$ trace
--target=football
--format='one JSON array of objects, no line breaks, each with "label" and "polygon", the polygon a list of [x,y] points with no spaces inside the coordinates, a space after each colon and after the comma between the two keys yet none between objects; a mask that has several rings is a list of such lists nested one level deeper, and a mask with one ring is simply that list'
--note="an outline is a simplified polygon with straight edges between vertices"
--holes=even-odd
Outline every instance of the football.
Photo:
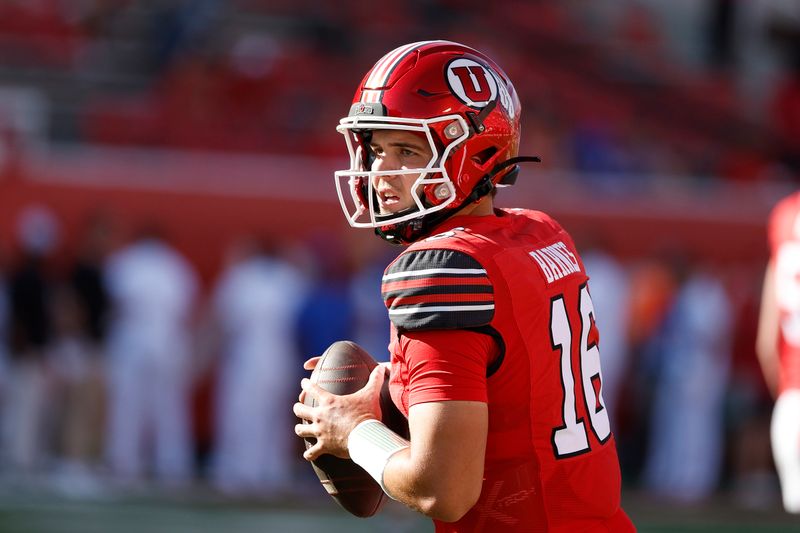
[{"label": "football", "polygon": [[[378,512],[385,502],[387,497],[377,482],[364,470],[351,460],[325,454],[312,461],[312,466],[322,485],[328,493],[341,507],[358,517],[369,517]],[[352,341],[337,341],[330,346],[321,357],[311,375],[311,381],[327,391],[339,395],[352,394],[365,386],[372,371],[377,364],[370,354]],[[389,393],[387,375],[381,394],[381,406],[383,422],[397,433],[408,439],[408,426],[405,417],[392,403]],[[303,403],[316,406],[316,398],[307,394]],[[314,444],[314,439],[305,439],[306,449]]]}]

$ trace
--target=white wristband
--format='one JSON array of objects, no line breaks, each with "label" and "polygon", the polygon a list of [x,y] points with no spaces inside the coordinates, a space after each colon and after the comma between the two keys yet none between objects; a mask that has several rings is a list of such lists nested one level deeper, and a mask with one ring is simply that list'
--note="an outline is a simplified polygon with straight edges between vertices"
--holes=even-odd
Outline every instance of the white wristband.
[{"label": "white wristband", "polygon": [[348,449],[351,459],[360,466],[376,480],[387,495],[391,496],[386,489],[383,480],[383,473],[391,457],[399,451],[409,447],[410,443],[398,435],[381,422],[373,418],[360,423],[351,431],[348,437]]}]

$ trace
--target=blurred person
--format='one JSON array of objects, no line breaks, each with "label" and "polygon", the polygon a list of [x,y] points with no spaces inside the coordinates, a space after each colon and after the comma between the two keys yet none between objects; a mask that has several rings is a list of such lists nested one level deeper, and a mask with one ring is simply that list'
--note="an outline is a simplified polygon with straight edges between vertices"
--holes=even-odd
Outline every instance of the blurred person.
[{"label": "blurred person", "polygon": [[45,448],[45,418],[47,399],[45,353],[51,341],[52,331],[52,319],[50,307],[52,281],[47,262],[59,241],[59,223],[50,209],[39,204],[22,209],[17,222],[17,237],[21,252],[20,264],[11,271],[8,284],[9,304],[9,352],[8,385],[4,400],[2,417],[2,441],[7,463],[14,469],[24,473],[32,473],[42,464]]},{"label": "blurred person", "polygon": [[100,350],[105,342],[109,317],[109,297],[104,276],[104,265],[112,246],[115,232],[113,220],[103,213],[95,213],[87,221],[75,261],[72,266],[69,283],[73,289],[82,314],[81,329],[84,335],[95,345],[94,349]]},{"label": "blurred person", "polygon": [[775,400],[770,431],[773,456],[780,481],[784,508],[791,513],[800,513],[800,415],[800,319],[800,192],[795,192],[777,203],[770,215],[768,226],[768,237],[770,256],[763,283],[756,349],[766,382]]},{"label": "blurred person", "polygon": [[350,294],[352,302],[354,315],[354,325],[353,340],[360,346],[379,360],[388,360],[387,347],[390,341],[389,335],[390,323],[381,300],[374,296],[380,292],[384,267],[393,258],[384,253],[373,252],[369,257],[364,258],[359,269],[355,272],[350,285]]},{"label": "blurred person", "polygon": [[[158,228],[151,226],[144,229],[133,242],[113,254],[107,262],[105,273],[112,311],[108,342],[108,390],[109,406],[106,445],[111,468],[121,481],[136,483],[147,473],[151,464],[158,479],[167,484],[179,484],[190,481],[192,473],[192,448],[189,413],[190,373],[189,329],[193,306],[197,293],[197,277],[192,267],[163,237]],[[151,463],[150,454],[151,449],[154,456]]]},{"label": "blurred person", "polygon": [[351,283],[352,273],[346,245],[334,234],[323,230],[309,237],[306,246],[310,255],[309,274],[311,279],[309,289],[300,309],[296,326],[299,354],[321,355],[330,344],[340,339],[352,339],[355,332],[356,312]]},{"label": "blurred person", "polygon": [[[390,243],[409,245],[384,272],[382,291],[392,324],[390,389],[393,401],[409,420],[410,442],[382,425],[378,397],[387,367],[379,364],[362,391],[337,397],[305,379],[294,413],[308,423],[295,425],[297,436],[317,439],[303,456],[310,461],[325,453],[350,458],[367,470],[389,496],[434,519],[436,531],[522,531],[635,530],[620,504],[621,479],[615,443],[602,395],[602,380],[593,307],[585,270],[569,235],[547,214],[523,209],[493,209],[494,187],[515,183],[519,162],[539,159],[518,156],[520,104],[512,83],[494,62],[476,50],[448,41],[425,41],[402,46],[380,59],[360,84],[348,115],[337,128],[346,137],[351,169],[335,173],[340,202],[351,226],[371,228]],[[316,408],[301,403],[308,393],[318,401]],[[311,370],[319,359],[310,359],[304,367]]]},{"label": "blurred person", "polygon": [[86,333],[87,317],[74,288],[68,284],[63,284],[54,291],[52,303],[53,325],[53,341],[47,351],[48,372],[50,377],[50,408],[55,424],[55,451],[59,460],[55,474],[60,488],[70,494],[93,495],[98,488],[93,473],[101,454],[102,433],[104,428],[104,380],[98,347]]},{"label": "blurred person", "polygon": [[710,267],[688,265],[685,259],[679,258],[677,262],[679,286],[661,331],[652,406],[649,415],[649,445],[643,474],[646,487],[658,495],[689,503],[699,501],[711,495],[719,483],[724,449],[724,400],[731,362],[732,306],[723,283]]},{"label": "blurred person", "polygon": [[292,423],[284,406],[291,395],[296,360],[293,329],[304,290],[304,281],[295,267],[280,257],[271,244],[249,239],[237,244],[229,266],[222,275],[214,291],[213,302],[215,320],[222,335],[222,353],[216,390],[216,432],[212,481],[217,488],[229,494],[275,494],[287,489],[291,481],[293,441],[289,432]]},{"label": "blurred person", "polygon": [[630,266],[628,324],[629,367],[626,378],[621,384],[617,406],[615,434],[619,450],[623,474],[639,475],[647,453],[649,414],[656,380],[653,360],[659,350],[660,334],[677,288],[674,273],[665,262],[654,257],[646,257]]},{"label": "blurred person", "polygon": [[101,213],[95,213],[88,218],[79,241],[77,253],[69,270],[67,279],[55,289],[51,307],[53,315],[53,342],[47,353],[51,382],[51,409],[55,422],[56,451],[59,461],[54,475],[59,488],[72,495],[94,495],[99,488],[95,475],[102,455],[106,405],[105,386],[105,346],[109,300],[103,273],[104,262],[110,249],[113,230],[110,217]]}]

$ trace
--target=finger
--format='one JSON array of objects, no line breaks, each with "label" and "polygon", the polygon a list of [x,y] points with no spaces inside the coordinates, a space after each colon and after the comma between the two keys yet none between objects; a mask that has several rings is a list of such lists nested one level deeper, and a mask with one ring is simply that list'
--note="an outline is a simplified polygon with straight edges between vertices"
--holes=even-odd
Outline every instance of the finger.
[{"label": "finger", "polygon": [[306,370],[312,370],[316,367],[318,363],[321,358],[321,356],[316,356],[311,358],[304,362],[303,367]]},{"label": "finger", "polygon": [[298,437],[307,438],[317,438],[315,427],[313,424],[305,424],[301,423],[295,425],[295,433]]},{"label": "finger", "polygon": [[301,381],[301,387],[306,394],[310,394],[316,398],[318,402],[331,395],[329,393],[307,378],[303,378]]},{"label": "finger", "polygon": [[304,459],[311,461],[316,460],[322,453],[322,446],[318,439],[315,444],[306,450],[303,454]]},{"label": "finger", "polygon": [[293,406],[293,413],[299,418],[306,420],[313,420],[313,408],[302,403],[297,402]]},{"label": "finger", "polygon": [[379,364],[374,368],[370,374],[367,384],[366,383],[365,388],[380,388],[385,380],[387,374],[387,370],[384,366]]}]

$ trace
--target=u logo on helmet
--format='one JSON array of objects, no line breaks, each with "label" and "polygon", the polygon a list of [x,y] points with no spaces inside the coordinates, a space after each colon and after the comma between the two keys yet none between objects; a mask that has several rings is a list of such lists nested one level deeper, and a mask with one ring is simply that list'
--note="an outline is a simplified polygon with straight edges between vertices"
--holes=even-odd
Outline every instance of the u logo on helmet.
[{"label": "u logo on helmet", "polygon": [[466,105],[475,108],[482,108],[498,96],[498,84],[494,75],[483,65],[471,59],[465,58],[459,58],[450,62],[446,68],[447,83],[454,95]]}]

